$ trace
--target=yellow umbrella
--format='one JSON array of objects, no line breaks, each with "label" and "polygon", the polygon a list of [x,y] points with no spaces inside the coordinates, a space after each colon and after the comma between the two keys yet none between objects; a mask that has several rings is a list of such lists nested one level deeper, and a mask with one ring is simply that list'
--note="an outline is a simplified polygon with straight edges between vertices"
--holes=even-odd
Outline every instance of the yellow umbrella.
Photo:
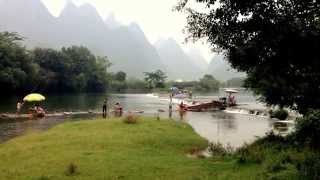
[{"label": "yellow umbrella", "polygon": [[31,94],[30,94],[24,97],[23,101],[30,102],[44,101],[46,98],[42,95],[37,93],[33,93]]}]

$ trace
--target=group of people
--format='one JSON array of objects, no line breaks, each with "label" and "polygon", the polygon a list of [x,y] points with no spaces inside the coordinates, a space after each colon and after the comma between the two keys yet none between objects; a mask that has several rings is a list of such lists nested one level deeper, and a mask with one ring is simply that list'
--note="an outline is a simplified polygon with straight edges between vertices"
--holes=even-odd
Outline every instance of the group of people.
[{"label": "group of people", "polygon": [[[114,109],[113,112],[116,117],[121,117],[123,114],[123,108],[119,102],[115,103],[115,104],[113,108]],[[108,115],[108,100],[105,100],[102,107],[103,116],[105,119]]]},{"label": "group of people", "polygon": [[[37,117],[44,117],[46,113],[46,112],[42,107],[37,104],[33,107],[29,108],[28,112],[30,117],[30,118]],[[16,114],[19,116],[24,105],[24,102],[19,102],[21,101],[17,102],[16,110]]]},{"label": "group of people", "polygon": [[[182,100],[181,103],[180,102],[178,110],[181,121],[182,120],[183,120],[185,115],[187,111],[186,109],[187,107],[183,102]],[[173,93],[171,93],[169,99],[170,97],[169,108],[169,118],[172,118],[173,110],[173,103],[172,101],[173,97]]]}]

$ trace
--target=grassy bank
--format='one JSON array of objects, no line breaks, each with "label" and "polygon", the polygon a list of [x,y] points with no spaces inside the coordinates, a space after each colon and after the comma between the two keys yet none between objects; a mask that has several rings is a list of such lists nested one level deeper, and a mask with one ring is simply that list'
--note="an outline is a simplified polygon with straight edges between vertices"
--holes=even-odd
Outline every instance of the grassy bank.
[{"label": "grassy bank", "polygon": [[187,154],[195,149],[204,149],[207,145],[207,141],[195,134],[190,126],[184,123],[165,120],[159,121],[152,119],[143,118],[136,124],[126,124],[117,119],[74,122],[60,125],[46,132],[31,134],[14,139],[6,143],[0,145],[0,177],[3,179],[77,179],[179,179],[183,180],[192,179],[254,179],[260,172],[260,166],[248,162],[240,166],[235,159],[226,157],[218,157],[205,159],[188,157]]}]

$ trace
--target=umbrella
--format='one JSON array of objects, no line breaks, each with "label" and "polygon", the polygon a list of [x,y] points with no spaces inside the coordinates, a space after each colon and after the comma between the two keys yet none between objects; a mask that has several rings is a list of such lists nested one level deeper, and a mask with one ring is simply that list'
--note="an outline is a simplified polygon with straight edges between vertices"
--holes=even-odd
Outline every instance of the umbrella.
[{"label": "umbrella", "polygon": [[239,93],[239,91],[232,89],[226,89],[225,92],[228,93]]},{"label": "umbrella", "polygon": [[46,98],[42,95],[37,93],[34,93],[30,94],[24,97],[23,101],[29,102],[33,102],[44,101]]}]

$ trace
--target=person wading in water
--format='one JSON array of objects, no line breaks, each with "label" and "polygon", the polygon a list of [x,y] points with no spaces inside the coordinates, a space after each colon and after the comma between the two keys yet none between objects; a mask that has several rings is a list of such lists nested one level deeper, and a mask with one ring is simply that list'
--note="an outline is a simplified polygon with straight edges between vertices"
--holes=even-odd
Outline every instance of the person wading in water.
[{"label": "person wading in water", "polygon": [[186,107],[182,101],[179,106],[179,110],[180,120],[183,120],[184,118],[184,116],[186,112]]}]

